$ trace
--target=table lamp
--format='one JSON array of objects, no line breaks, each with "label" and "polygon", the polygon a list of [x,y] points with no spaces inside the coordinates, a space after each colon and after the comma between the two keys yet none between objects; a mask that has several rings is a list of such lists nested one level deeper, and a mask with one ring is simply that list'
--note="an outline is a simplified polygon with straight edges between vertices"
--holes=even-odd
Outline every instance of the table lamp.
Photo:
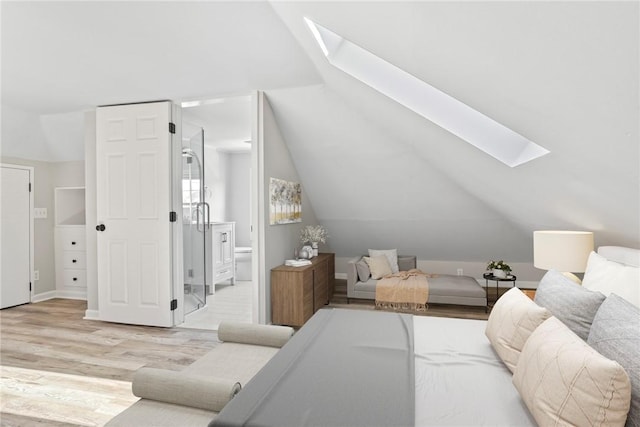
[{"label": "table lamp", "polygon": [[587,262],[589,255],[594,248],[593,232],[583,231],[572,231],[546,230],[544,231],[534,231],[533,241],[534,243],[534,266],[539,269],[548,270],[554,269],[560,272],[577,283],[581,283],[581,280],[572,273],[585,273]]}]

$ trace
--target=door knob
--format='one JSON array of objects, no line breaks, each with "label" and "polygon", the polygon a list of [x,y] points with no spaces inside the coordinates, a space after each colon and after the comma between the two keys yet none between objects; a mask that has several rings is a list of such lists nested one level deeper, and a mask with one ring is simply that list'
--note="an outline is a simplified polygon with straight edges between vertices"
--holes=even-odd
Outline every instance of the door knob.
[{"label": "door knob", "polygon": [[96,230],[101,232],[105,231],[106,228],[104,224],[100,224],[96,226]]}]

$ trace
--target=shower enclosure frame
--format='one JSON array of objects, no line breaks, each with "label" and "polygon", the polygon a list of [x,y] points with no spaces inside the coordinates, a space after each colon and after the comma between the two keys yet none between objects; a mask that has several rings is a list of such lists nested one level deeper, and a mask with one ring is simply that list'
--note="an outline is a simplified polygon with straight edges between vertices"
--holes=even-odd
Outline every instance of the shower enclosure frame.
[{"label": "shower enclosure frame", "polygon": [[207,298],[207,287],[211,279],[208,275],[208,266],[211,262],[207,242],[211,237],[209,204],[205,201],[205,168],[204,145],[204,129],[198,126],[193,128],[198,130],[185,138],[187,126],[183,126],[183,134],[181,152],[181,165],[182,223],[183,264],[182,271],[184,299],[183,306],[185,316],[205,306]]}]

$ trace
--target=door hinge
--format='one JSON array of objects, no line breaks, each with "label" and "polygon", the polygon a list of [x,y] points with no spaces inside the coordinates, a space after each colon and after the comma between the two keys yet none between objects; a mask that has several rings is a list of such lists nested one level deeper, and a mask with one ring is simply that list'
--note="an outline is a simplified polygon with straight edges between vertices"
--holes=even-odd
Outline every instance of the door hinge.
[{"label": "door hinge", "polygon": [[32,289],[32,282],[29,282],[29,290],[31,293]]},{"label": "door hinge", "polygon": [[175,123],[171,122],[169,124],[169,131],[171,134],[175,134],[176,132],[176,127]]},{"label": "door hinge", "polygon": [[177,299],[172,299],[170,303],[170,307],[171,311],[172,311],[176,310],[178,306],[177,301]]},{"label": "door hinge", "polygon": [[28,191],[31,192],[32,190],[32,185],[33,184],[29,183]]},{"label": "door hinge", "polygon": [[176,222],[177,220],[177,213],[175,211],[171,211],[169,217],[170,222]]}]

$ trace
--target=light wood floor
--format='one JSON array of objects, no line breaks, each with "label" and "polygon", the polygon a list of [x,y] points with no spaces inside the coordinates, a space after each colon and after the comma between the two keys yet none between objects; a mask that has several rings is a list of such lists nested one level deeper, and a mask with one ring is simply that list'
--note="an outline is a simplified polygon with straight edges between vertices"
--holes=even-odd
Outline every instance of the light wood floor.
[{"label": "light wood floor", "polygon": [[160,328],[117,324],[82,319],[86,306],[86,301],[55,299],[47,301],[0,310],[0,363],[1,367],[0,410],[0,426],[79,426],[102,425],[137,400],[131,393],[130,381],[134,372],[143,366],[175,370],[181,370],[206,353],[218,343],[215,331],[177,328]]},{"label": "light wood floor", "polygon": [[[0,426],[100,426],[137,400],[131,393],[130,382],[134,372],[143,365],[180,371],[218,344],[216,331],[180,328],[156,328],[83,320],[87,302],[74,300],[54,299],[48,301],[0,310]],[[425,315],[485,319],[489,316],[482,308],[430,304]],[[359,300],[346,301],[346,280],[336,280],[336,290],[330,306],[374,310],[373,301]]]}]

